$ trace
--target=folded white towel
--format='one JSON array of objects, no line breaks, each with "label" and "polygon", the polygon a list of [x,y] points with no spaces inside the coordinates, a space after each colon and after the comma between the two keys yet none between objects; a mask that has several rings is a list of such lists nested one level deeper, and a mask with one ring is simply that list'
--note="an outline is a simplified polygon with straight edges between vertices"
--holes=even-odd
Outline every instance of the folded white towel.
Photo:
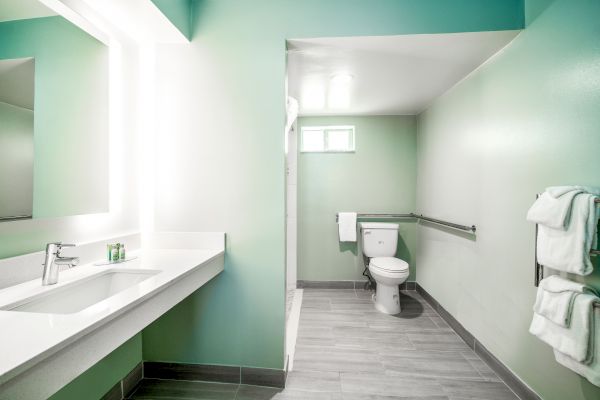
[{"label": "folded white towel", "polygon": [[585,188],[578,186],[564,186],[560,187],[548,187],[545,192],[540,195],[529,210],[527,214],[527,220],[550,228],[566,230],[568,221],[570,215],[573,198],[578,194],[585,192]]},{"label": "folded white towel", "polygon": [[597,295],[597,292],[592,288],[584,284],[575,282],[553,275],[542,280],[538,288],[536,299],[534,306],[534,312],[548,319],[554,323],[563,327],[569,327],[574,300],[577,294],[585,293]]},{"label": "folded white towel", "polygon": [[595,330],[593,304],[600,300],[597,296],[588,294],[577,294],[574,301],[571,319],[571,325],[569,329],[555,324],[541,315],[535,313],[530,327],[529,332],[533,334],[556,350],[570,357],[579,363],[588,364],[592,362],[595,351],[595,341],[594,328]]},{"label": "folded white towel", "polygon": [[538,226],[537,257],[540,264],[554,269],[586,276],[593,271],[593,265],[588,254],[596,244],[596,228],[598,219],[597,208],[595,202],[596,196],[588,193],[579,193],[573,198],[570,215],[566,230],[554,229],[541,224]]},{"label": "folded white towel", "polygon": [[357,237],[356,228],[357,217],[357,213],[353,212],[339,212],[338,215],[338,224],[339,238],[340,242],[356,242]]},{"label": "folded white towel", "polygon": [[[591,363],[587,364],[579,363],[572,358],[554,349],[555,360],[559,363],[584,377],[590,382],[596,386],[600,386],[600,342],[598,344],[599,336],[594,339],[594,352]],[[594,332],[600,332],[600,309],[596,308],[594,315]]]}]

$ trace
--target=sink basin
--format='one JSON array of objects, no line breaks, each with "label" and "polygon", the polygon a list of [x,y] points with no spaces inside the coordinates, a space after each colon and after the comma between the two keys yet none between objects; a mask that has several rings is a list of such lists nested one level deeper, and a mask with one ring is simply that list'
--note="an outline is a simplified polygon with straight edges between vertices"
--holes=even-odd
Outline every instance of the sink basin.
[{"label": "sink basin", "polygon": [[64,314],[76,313],[131,287],[161,272],[157,270],[117,269],[110,269],[94,275],[78,280],[42,294],[2,307],[2,310],[39,313]]}]

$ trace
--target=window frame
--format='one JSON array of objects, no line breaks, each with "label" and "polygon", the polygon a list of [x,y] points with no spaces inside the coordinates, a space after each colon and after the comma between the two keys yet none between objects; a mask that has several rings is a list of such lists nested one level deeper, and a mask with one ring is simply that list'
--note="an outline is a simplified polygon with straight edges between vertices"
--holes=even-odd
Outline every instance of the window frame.
[{"label": "window frame", "polygon": [[[355,125],[338,125],[316,126],[301,126],[300,139],[300,153],[331,153],[333,154],[338,153],[356,153],[356,142]],[[329,150],[329,131],[343,131],[350,131],[350,146],[348,150]],[[323,150],[319,151],[313,150],[304,150],[304,131],[307,130],[312,131],[319,130],[323,131]]]}]

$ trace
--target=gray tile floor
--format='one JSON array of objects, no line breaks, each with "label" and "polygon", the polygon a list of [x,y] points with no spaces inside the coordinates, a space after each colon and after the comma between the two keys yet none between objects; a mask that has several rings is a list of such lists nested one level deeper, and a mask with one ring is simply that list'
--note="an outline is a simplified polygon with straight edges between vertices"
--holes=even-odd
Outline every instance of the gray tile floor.
[{"label": "gray tile floor", "polygon": [[415,291],[402,293],[402,312],[395,316],[384,315],[374,310],[371,300],[371,292],[360,290],[305,289],[302,307],[294,365],[294,370],[288,374],[286,390],[242,385],[196,382],[144,380],[132,399],[192,399],[285,400],[296,399],[319,400],[387,400],[401,399],[438,400],[516,400],[517,398],[483,361],[479,358]]}]

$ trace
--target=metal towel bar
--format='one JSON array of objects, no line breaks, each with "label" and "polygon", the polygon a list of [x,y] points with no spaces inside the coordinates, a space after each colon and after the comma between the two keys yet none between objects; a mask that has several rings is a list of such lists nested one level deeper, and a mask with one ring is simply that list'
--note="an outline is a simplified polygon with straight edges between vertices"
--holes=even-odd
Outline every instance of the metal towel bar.
[{"label": "metal towel bar", "polygon": [[[400,214],[388,214],[358,213],[357,216],[359,218],[371,218],[375,219],[382,218],[412,218],[425,221],[432,223],[449,227],[462,231],[468,232],[474,234],[476,233],[476,226],[474,225],[468,226],[445,221],[429,217],[424,216],[421,214],[410,213]],[[339,214],[336,214],[336,222],[340,221],[339,220]]]}]

